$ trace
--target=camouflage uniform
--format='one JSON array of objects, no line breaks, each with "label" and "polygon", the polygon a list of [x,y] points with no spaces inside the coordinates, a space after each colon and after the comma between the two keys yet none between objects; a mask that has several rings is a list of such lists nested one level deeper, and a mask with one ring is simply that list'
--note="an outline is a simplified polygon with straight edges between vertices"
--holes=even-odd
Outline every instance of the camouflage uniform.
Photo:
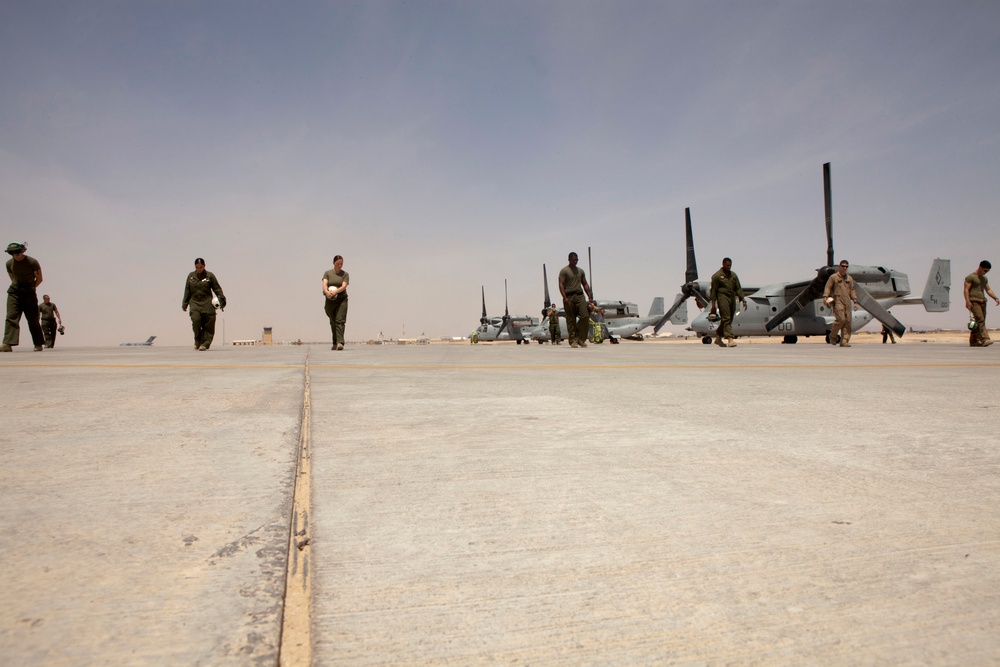
[{"label": "camouflage uniform", "polygon": [[[345,342],[345,329],[348,310],[348,295],[346,290],[337,294],[333,299],[325,298],[325,304],[324,309],[330,321],[333,342],[333,346],[343,346]],[[337,289],[347,282],[348,286],[350,281],[348,272],[342,270],[338,272],[331,269],[325,272],[323,276],[326,281],[330,291]]]},{"label": "camouflage uniform", "polygon": [[734,337],[732,326],[733,319],[735,314],[737,301],[745,301],[745,295],[738,277],[736,273],[731,270],[727,276],[723,268],[712,275],[710,293],[710,299],[717,304],[720,321],[717,331],[718,336],[717,343],[721,345],[721,339],[726,338],[730,339]]},{"label": "camouflage uniform", "polygon": [[965,282],[970,284],[969,295],[969,300],[972,306],[971,313],[977,324],[976,328],[970,331],[970,346],[986,346],[992,343],[986,327],[986,316],[987,306],[986,291],[988,287],[988,279],[986,275],[980,276],[974,272],[965,278]]},{"label": "camouflage uniform", "polygon": [[12,258],[6,262],[6,269],[12,280],[7,292],[7,306],[3,345],[12,347],[19,345],[20,321],[22,313],[27,321],[32,340],[36,350],[40,350],[45,342],[39,319],[39,313],[35,282],[35,271],[41,272],[40,264],[32,257],[25,255],[21,261]]},{"label": "camouflage uniform", "polygon": [[559,275],[560,283],[565,291],[565,314],[570,344],[585,345],[589,337],[590,325],[588,302],[583,290],[583,283],[585,279],[585,272],[579,267],[568,266],[562,268]]},{"label": "camouflage uniform", "polygon": [[59,312],[57,307],[51,300],[47,303],[43,303],[39,304],[39,308],[41,317],[40,321],[44,339],[44,345],[49,348],[53,348],[57,332],[56,315]]},{"label": "camouflage uniform", "polygon": [[838,339],[841,346],[848,346],[851,337],[853,312],[852,305],[859,303],[855,288],[855,281],[849,274],[842,276],[837,272],[830,276],[824,289],[824,300],[832,296],[834,300],[832,306],[835,320],[830,336],[830,343],[836,343]]},{"label": "camouflage uniform", "polygon": [[554,306],[548,311],[550,339],[551,343],[557,345],[561,343],[561,334],[559,324],[559,318],[558,313]]},{"label": "camouflage uniform", "polygon": [[206,270],[200,274],[195,270],[187,276],[182,307],[189,310],[194,336],[194,344],[196,349],[209,349],[214,339],[216,316],[215,308],[212,303],[212,296],[213,292],[225,306],[225,297],[217,279],[213,273]]}]

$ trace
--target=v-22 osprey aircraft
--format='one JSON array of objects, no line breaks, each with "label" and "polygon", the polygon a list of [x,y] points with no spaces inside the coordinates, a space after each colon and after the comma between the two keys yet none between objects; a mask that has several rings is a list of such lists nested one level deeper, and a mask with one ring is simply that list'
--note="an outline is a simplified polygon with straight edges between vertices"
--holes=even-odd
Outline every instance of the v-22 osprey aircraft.
[{"label": "v-22 osprey aircraft", "polygon": [[[747,311],[736,313],[732,325],[735,336],[782,336],[784,343],[794,344],[799,336],[825,336],[828,342],[834,319],[833,310],[822,302],[822,295],[829,276],[836,272],[832,235],[832,208],[830,178],[830,163],[824,163],[823,168],[828,248],[826,265],[818,268],[816,277],[809,281],[778,283],[761,287],[743,286],[747,299]],[[853,311],[852,330],[857,331],[875,318],[901,337],[906,328],[887,310],[893,306],[922,304],[927,312],[945,312],[949,310],[951,280],[950,259],[935,259],[932,263],[923,294],[918,297],[911,294],[908,276],[904,273],[879,266],[850,265],[849,273],[855,280],[860,309]],[[710,282],[698,280],[691,225],[690,209],[686,209],[687,265],[684,284],[671,307],[653,329],[657,332],[669,321],[687,300],[693,297],[701,312],[692,322],[688,329],[701,335],[704,343],[710,343],[719,323],[708,311]]]},{"label": "v-22 osprey aircraft", "polygon": [[[595,305],[603,314],[603,335],[615,343],[622,338],[642,340],[641,331],[659,322],[664,313],[665,298],[656,296],[646,317],[639,316],[636,304],[629,302],[605,300],[595,300]],[[547,314],[551,303],[547,281],[547,268],[543,265],[544,306],[542,312],[542,324],[529,331],[523,332],[526,338],[542,343],[550,341],[550,335]],[[560,307],[557,311],[559,318],[560,334],[564,340],[569,339],[564,309]],[[676,316],[673,321],[677,324],[687,323],[685,318],[682,322]]]},{"label": "v-22 osprey aircraft", "polygon": [[539,319],[524,315],[510,316],[507,304],[507,283],[505,279],[505,314],[501,317],[488,317],[486,308],[484,287],[481,287],[482,293],[482,314],[479,327],[473,332],[472,339],[474,343],[482,342],[516,340],[517,344],[529,342],[522,333],[522,328],[531,329],[539,325]]}]

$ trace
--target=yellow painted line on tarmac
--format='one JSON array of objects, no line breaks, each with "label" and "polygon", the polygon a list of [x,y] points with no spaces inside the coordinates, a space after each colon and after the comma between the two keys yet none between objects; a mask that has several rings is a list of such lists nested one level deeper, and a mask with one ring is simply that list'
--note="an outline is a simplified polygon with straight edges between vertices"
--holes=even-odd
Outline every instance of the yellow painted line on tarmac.
[{"label": "yellow painted line on tarmac", "polygon": [[[468,370],[485,371],[528,370],[712,370],[811,369],[881,369],[904,368],[999,368],[1000,363],[889,363],[885,364],[729,364],[722,365],[658,364],[550,365],[451,365],[429,364],[393,365],[312,365],[313,370],[422,370],[445,371]],[[296,370],[303,367],[297,364],[279,365],[185,365],[163,364],[64,364],[22,363],[6,364],[0,363],[0,367],[125,369],[158,370]]]},{"label": "yellow painted line on tarmac", "polygon": [[311,557],[310,534],[311,488],[310,484],[311,450],[310,422],[311,414],[309,356],[307,352],[304,369],[304,383],[303,404],[290,525],[286,584],[278,662],[281,667],[309,667],[312,661],[311,644]]},{"label": "yellow painted line on tarmac", "polygon": [[12,364],[0,364],[0,367],[28,367],[51,368],[101,368],[124,369],[255,369],[298,369],[302,368],[301,364],[267,365],[188,365],[166,364],[63,364],[41,363],[16,363]]},{"label": "yellow painted line on tarmac", "polygon": [[1000,363],[984,363],[960,364],[956,363],[928,364],[897,364],[837,364],[787,365],[783,364],[763,365],[566,365],[492,365],[488,366],[464,365],[323,365],[311,366],[317,370],[428,370],[439,371],[468,370],[484,371],[531,370],[721,370],[804,369],[841,369],[845,368],[860,369],[923,368],[985,368],[1000,367]]}]

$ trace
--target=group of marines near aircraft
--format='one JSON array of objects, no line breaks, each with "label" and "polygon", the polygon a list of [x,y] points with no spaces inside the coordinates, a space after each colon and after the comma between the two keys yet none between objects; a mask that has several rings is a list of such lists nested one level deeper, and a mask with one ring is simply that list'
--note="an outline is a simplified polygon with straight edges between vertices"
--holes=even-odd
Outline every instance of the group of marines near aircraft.
[{"label": "group of marines near aircraft", "polygon": [[[851,347],[853,311],[859,310],[859,303],[854,280],[848,273],[849,265],[848,260],[840,260],[837,271],[829,277],[824,287],[823,302],[834,313],[834,323],[829,339],[829,343],[843,347]],[[745,296],[736,273],[731,271],[732,261],[729,257],[723,259],[722,268],[712,276],[710,296],[711,300],[711,314],[715,314],[718,306],[719,325],[717,331],[716,344],[722,347],[735,347],[732,326],[737,299],[741,300],[742,308],[746,309]],[[970,311],[970,347],[986,347],[992,344],[986,325],[986,295],[990,296],[999,307],[1000,301],[989,286],[986,274],[991,268],[991,263],[984,259],[976,270],[964,279],[965,308]],[[883,344],[887,329],[883,326]]]},{"label": "group of marines near aircraft", "polygon": [[[577,253],[571,252],[568,258],[569,264],[559,272],[559,285],[564,304],[571,347],[586,347],[587,333],[589,325],[589,311],[594,305],[593,295],[583,270],[577,267],[578,259]],[[732,325],[738,301],[746,311],[746,297],[738,276],[732,269],[732,258],[725,257],[720,268],[712,277],[710,291],[710,320],[719,322],[716,332],[715,345],[726,348],[736,347]],[[829,338],[829,343],[843,347],[851,347],[853,313],[860,306],[853,278],[848,274],[849,262],[841,259],[837,271],[829,277],[824,287],[823,302],[834,313],[834,322]],[[970,313],[970,347],[986,347],[992,344],[986,325],[986,295],[991,296],[999,307],[1000,301],[989,286],[986,274],[991,268],[990,262],[983,259],[977,270],[965,278],[965,304]],[[560,344],[557,310],[553,304],[548,311],[551,339],[554,344]],[[590,301],[582,299],[584,290]]]},{"label": "group of marines near aircraft", "polygon": [[[834,323],[829,339],[830,344],[849,347],[852,333],[852,311],[858,310],[859,303],[854,280],[848,273],[849,265],[848,260],[840,260],[837,271],[828,277],[823,294],[823,302],[834,313]],[[729,257],[723,259],[722,268],[712,276],[710,296],[711,300],[711,314],[715,314],[718,306],[719,325],[717,331],[716,344],[722,347],[735,347],[732,325],[737,299],[741,300],[742,308],[746,309],[745,296],[737,276],[731,269],[732,261]],[[986,347],[992,344],[986,325],[986,296],[993,298],[997,306],[1000,300],[988,285],[986,274],[991,268],[991,263],[983,259],[976,271],[965,278],[964,289],[966,309],[970,311],[970,347]],[[885,342],[887,328],[883,327],[883,342]]]},{"label": "group of marines near aircraft", "polygon": [[[559,272],[559,287],[564,303],[570,347],[587,347],[587,335],[590,324],[590,312],[594,306],[593,293],[583,270],[578,267],[578,254],[572,251],[568,257],[568,265]],[[736,347],[732,324],[738,300],[746,310],[746,299],[738,276],[732,269],[732,259],[727,257],[722,260],[722,267],[712,276],[710,292],[711,305],[710,318],[718,317],[719,321],[715,343],[721,347]],[[824,302],[834,307],[835,321],[831,342],[835,333],[837,342],[844,347],[850,347],[851,326],[850,303],[857,309],[858,302],[853,279],[846,274],[848,263],[842,260],[839,271],[829,278],[824,293]],[[553,305],[548,312],[551,339],[554,344],[559,344],[558,314]],[[584,299],[584,291],[588,298]]]},{"label": "group of marines near aircraft", "polygon": [[[745,311],[747,306],[744,292],[737,274],[731,270],[732,264],[731,258],[727,257],[722,260],[722,267],[712,276],[710,292],[711,306],[709,318],[718,317],[719,321],[715,342],[718,346],[726,348],[735,347],[732,323],[737,313],[736,306],[738,300]],[[859,306],[854,280],[847,272],[850,264],[845,260],[840,261],[838,271],[830,276],[824,288],[823,301],[834,312],[834,323],[829,339],[829,343],[849,348],[852,331],[852,309],[857,310]]]},{"label": "group of marines near aircraft", "polygon": [[[12,258],[5,263],[11,283],[7,291],[7,309],[3,342],[0,352],[9,352],[19,343],[20,321],[22,313],[27,320],[35,351],[54,346],[57,318],[59,334],[64,332],[60,313],[48,295],[44,295],[44,303],[39,307],[36,290],[43,280],[39,262],[25,254],[27,244],[16,242],[8,245],[6,251]],[[570,252],[567,265],[559,272],[559,289],[563,300],[570,348],[586,348],[594,299],[592,289],[578,263],[578,253]],[[211,298],[214,291],[222,309],[227,303],[215,275],[205,270],[205,261],[199,257],[186,282],[182,310],[190,307],[196,349],[203,351],[209,349],[214,336],[215,308]],[[710,292],[711,306],[710,317],[717,314],[719,321],[715,343],[721,347],[735,347],[732,324],[738,300],[746,310],[746,299],[738,276],[732,269],[732,259],[725,257],[721,268],[712,276]],[[852,331],[852,311],[859,308],[854,279],[848,274],[849,262],[841,259],[837,272],[830,276],[824,288],[823,301],[834,312],[834,322],[830,337],[831,344],[849,348]],[[976,270],[965,278],[964,287],[965,306],[970,312],[970,347],[987,347],[993,344],[986,327],[987,295],[1000,307],[1000,300],[989,286],[986,275],[991,269],[991,263],[983,259]],[[323,291],[328,303],[345,291],[340,308],[326,308],[334,338],[333,350],[342,350],[344,325],[346,318],[346,290],[349,280],[342,268],[344,259],[338,255],[334,261],[334,270],[323,275]],[[559,344],[558,314],[553,305],[548,314],[553,343]]]}]

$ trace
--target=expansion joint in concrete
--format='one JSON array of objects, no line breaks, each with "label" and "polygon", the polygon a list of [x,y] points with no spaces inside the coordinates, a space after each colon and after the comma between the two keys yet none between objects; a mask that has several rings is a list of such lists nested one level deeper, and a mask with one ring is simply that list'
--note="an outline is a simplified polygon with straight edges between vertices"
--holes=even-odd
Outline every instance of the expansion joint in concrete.
[{"label": "expansion joint in concrete", "polygon": [[290,522],[286,585],[282,621],[279,663],[280,667],[310,666],[312,657],[311,632],[311,597],[310,498],[310,463],[311,453],[310,430],[311,413],[310,400],[310,360],[308,351],[303,369],[304,383],[300,433],[297,454],[291,518]]}]

